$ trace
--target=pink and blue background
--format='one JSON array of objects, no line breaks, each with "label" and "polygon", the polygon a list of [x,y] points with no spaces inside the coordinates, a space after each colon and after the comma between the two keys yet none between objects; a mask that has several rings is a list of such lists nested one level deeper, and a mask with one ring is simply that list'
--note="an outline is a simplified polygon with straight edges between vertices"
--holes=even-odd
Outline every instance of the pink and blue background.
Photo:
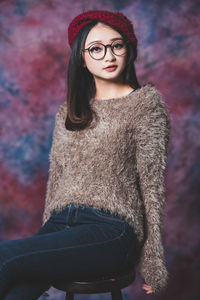
[{"label": "pink and blue background", "polygon": [[[147,295],[141,287],[143,282],[139,274],[132,285],[122,290],[125,300],[139,299],[186,300],[199,300],[200,256],[200,136],[200,63],[200,1],[173,1],[137,0],[133,1],[101,0],[96,1],[84,0],[65,1],[61,0],[12,0],[1,1],[0,0],[0,177],[0,242],[7,240],[27,237],[33,235],[41,226],[49,164],[48,158],[51,145],[55,114],[59,106],[65,100],[67,67],[70,51],[67,39],[67,26],[76,15],[90,9],[103,9],[123,12],[133,22],[138,42],[138,57],[136,63],[137,76],[141,85],[149,81],[153,82],[162,94],[169,107],[172,131],[166,174],[166,202],[163,232],[163,240],[170,279],[166,292],[161,295]],[[90,300],[111,299],[110,295],[106,293],[99,295],[76,295],[76,299]],[[64,294],[51,287],[48,298],[40,297],[40,299],[58,300],[64,299]]]}]

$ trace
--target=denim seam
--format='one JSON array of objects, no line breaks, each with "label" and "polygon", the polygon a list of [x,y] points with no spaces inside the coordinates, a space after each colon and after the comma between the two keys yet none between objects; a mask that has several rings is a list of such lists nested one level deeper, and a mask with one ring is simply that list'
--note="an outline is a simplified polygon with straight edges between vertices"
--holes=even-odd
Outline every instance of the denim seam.
[{"label": "denim seam", "polygon": [[74,218],[74,222],[77,222],[77,219],[78,209],[77,207],[75,213]]},{"label": "denim seam", "polygon": [[70,213],[71,209],[71,204],[69,204],[68,210],[66,218],[66,223],[68,223]]},{"label": "denim seam", "polygon": [[87,246],[102,245],[108,243],[109,243],[115,240],[119,240],[121,237],[125,235],[125,223],[123,229],[123,230],[121,234],[118,236],[114,238],[103,242],[95,243],[91,243],[86,245],[82,245],[67,247],[57,249],[45,250],[34,252],[29,253],[27,254],[15,256],[13,259],[13,257],[5,261],[7,262],[3,263],[0,269],[0,273],[6,265],[13,260],[17,259],[21,257],[24,257],[34,255],[38,255],[38,253],[45,253],[55,251],[55,252],[57,251],[58,252],[63,250],[77,248],[81,248]]},{"label": "denim seam", "polygon": [[119,219],[117,219],[113,217],[108,217],[103,215],[102,216],[100,212],[93,211],[94,214],[100,217],[108,219],[112,221],[116,221],[119,222],[124,223],[124,221]]}]

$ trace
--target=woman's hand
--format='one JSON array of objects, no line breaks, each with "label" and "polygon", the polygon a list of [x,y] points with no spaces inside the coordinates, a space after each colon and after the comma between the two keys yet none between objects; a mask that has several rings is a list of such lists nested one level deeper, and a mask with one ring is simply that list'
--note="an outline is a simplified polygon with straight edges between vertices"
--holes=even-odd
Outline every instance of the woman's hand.
[{"label": "woman's hand", "polygon": [[148,294],[153,293],[153,292],[150,287],[146,284],[144,284],[143,283],[142,288],[147,291],[146,294]]}]

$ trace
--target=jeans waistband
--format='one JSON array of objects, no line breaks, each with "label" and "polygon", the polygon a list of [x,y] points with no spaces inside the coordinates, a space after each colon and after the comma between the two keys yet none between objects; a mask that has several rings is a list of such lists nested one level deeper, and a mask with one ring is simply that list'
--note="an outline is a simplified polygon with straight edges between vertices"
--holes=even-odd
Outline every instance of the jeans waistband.
[{"label": "jeans waistband", "polygon": [[96,208],[96,207],[77,204],[71,203],[64,208],[59,212],[54,212],[51,217],[51,218],[54,222],[63,223],[63,222],[69,224],[67,225],[72,225],[76,223],[85,223],[97,221],[98,222],[115,223],[122,223],[126,222],[123,219],[107,210],[106,210],[102,208]]}]

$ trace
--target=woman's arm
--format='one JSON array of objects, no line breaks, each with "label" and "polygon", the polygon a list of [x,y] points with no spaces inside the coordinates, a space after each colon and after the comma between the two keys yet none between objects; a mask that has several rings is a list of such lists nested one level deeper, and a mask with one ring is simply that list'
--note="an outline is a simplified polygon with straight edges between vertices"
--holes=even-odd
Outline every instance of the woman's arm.
[{"label": "woman's arm", "polygon": [[42,225],[49,219],[50,215],[49,206],[50,208],[50,202],[53,201],[56,191],[59,181],[59,179],[62,173],[62,168],[61,164],[58,163],[57,158],[59,154],[59,146],[57,145],[58,133],[58,125],[59,111],[58,111],[55,118],[55,124],[53,132],[52,142],[51,149],[49,156],[49,163],[50,161],[49,169],[49,173],[46,190],[45,201],[45,205],[43,214],[43,218]]},{"label": "woman's arm", "polygon": [[168,147],[170,135],[170,121],[166,105],[162,99],[161,94],[155,90],[151,96],[141,108],[136,126],[136,160],[140,186],[145,208],[147,238],[143,247],[139,268],[146,282],[154,293],[160,291],[166,287],[168,278],[168,273],[165,264],[161,233],[162,227],[164,203],[165,203],[164,174],[168,152]]}]

